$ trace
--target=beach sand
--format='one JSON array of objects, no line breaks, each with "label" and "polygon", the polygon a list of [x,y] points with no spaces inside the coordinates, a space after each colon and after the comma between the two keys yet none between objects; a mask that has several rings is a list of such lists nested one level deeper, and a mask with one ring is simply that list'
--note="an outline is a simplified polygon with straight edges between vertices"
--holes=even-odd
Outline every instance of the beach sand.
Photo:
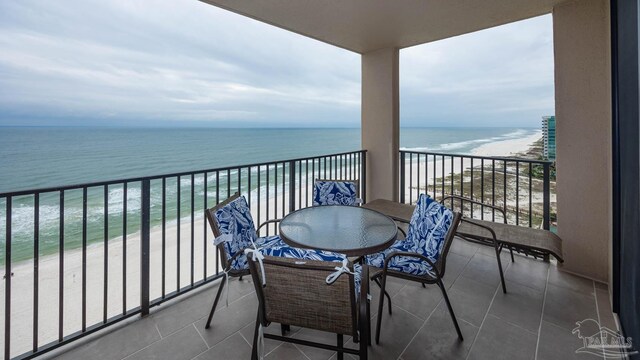
[{"label": "beach sand", "polygon": [[[191,266],[193,262],[193,282],[204,279],[206,255],[206,276],[213,276],[216,272],[216,254],[212,242],[213,236],[202,214],[193,220],[193,253],[191,249],[191,217],[183,218],[180,223],[180,245],[178,246],[176,221],[167,224],[165,231],[165,294],[176,291],[178,279],[180,288],[191,285]],[[123,286],[123,276],[124,242],[122,237],[108,240],[107,319],[140,305],[140,237],[139,232],[126,236],[126,286]],[[33,332],[34,261],[28,260],[13,265],[11,316],[11,352],[14,357],[32,349]],[[38,344],[43,345],[58,339],[59,277],[59,255],[47,255],[39,259]],[[73,249],[64,252],[64,299],[63,303],[64,315],[63,328],[65,336],[80,330],[82,325],[82,249]],[[86,250],[86,326],[100,323],[103,319],[104,289],[105,246],[103,242],[89,245]],[[150,296],[152,300],[162,297],[162,228],[154,227],[150,235],[151,259]],[[540,138],[541,134],[537,133],[527,138],[501,141],[483,145],[474,150],[473,155],[508,156],[526,151],[531,144]],[[262,192],[258,219],[257,193],[251,194],[252,212],[257,225],[267,219],[267,205],[269,209],[269,218],[280,218],[283,214],[282,187],[278,191],[278,202],[273,198],[264,202],[266,195]],[[418,172],[424,172],[424,156],[420,166],[417,162],[406,172],[407,180],[411,176],[418,185],[418,176],[423,187],[406,188],[408,200],[411,193],[415,202],[418,192],[424,192],[425,178]],[[307,190],[296,197],[296,207],[300,200],[304,208],[307,203],[307,194],[312,195],[312,179],[319,176],[309,176],[309,182],[303,177],[301,186]],[[451,160],[435,160],[436,179],[442,176],[443,163],[446,176],[451,171]],[[453,164],[454,173],[459,174],[470,167],[470,160],[466,158],[461,165],[458,161]],[[0,317],[4,318],[5,287],[0,287]],[[433,185],[433,163],[429,163],[429,184]],[[288,209],[288,195],[285,191],[284,209]],[[180,250],[180,274],[178,277],[178,247]],[[0,329],[0,336],[4,336],[4,325]],[[271,225],[270,234],[274,234],[275,227]],[[203,316],[210,308],[202,308]],[[123,299],[126,287],[126,305]]]}]

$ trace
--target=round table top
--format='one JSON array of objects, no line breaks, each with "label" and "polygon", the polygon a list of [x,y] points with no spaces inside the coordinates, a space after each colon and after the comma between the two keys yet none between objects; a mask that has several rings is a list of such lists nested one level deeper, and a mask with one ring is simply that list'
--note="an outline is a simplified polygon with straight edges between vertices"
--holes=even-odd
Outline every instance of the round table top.
[{"label": "round table top", "polygon": [[388,248],[395,241],[397,234],[397,226],[391,218],[377,211],[355,206],[328,205],[330,206],[318,206],[301,209],[287,215],[280,223],[280,237],[288,244],[295,247],[309,248],[336,252],[351,256],[360,256],[374,253]]}]

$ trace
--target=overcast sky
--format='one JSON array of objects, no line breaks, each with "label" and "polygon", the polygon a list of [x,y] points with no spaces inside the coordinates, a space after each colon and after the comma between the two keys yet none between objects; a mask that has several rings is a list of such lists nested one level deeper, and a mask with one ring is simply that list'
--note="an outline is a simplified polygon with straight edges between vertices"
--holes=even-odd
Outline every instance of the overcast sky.
[{"label": "overcast sky", "polygon": [[[193,0],[54,0],[2,0],[0,6],[0,125],[51,125],[222,126],[233,127],[256,126],[337,126],[358,127],[360,123],[360,56]],[[541,116],[554,113],[552,27],[550,15],[513,24],[402,50],[400,64],[401,126],[539,126]]]}]

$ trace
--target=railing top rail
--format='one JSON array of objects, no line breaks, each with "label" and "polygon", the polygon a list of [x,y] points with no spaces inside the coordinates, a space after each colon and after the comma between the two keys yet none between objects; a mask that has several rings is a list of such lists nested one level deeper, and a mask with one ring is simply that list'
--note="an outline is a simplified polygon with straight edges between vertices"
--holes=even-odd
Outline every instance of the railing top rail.
[{"label": "railing top rail", "polygon": [[42,193],[55,192],[80,189],[85,188],[105,186],[123,183],[138,182],[145,180],[154,180],[171,177],[185,176],[195,174],[215,172],[220,172],[234,169],[245,168],[268,165],[298,161],[319,159],[334,156],[355,154],[368,152],[366,149],[352,151],[339,153],[325,154],[321,155],[280,160],[276,160],[257,163],[245,164],[206,169],[165,174],[112,180],[86,183],[67,185],[61,186],[22,190],[0,193],[0,198],[38,194]]},{"label": "railing top rail", "polygon": [[485,156],[469,154],[456,154],[450,153],[430,152],[426,152],[407,150],[400,150],[401,153],[407,153],[426,155],[432,155],[450,157],[461,157],[478,159],[491,160],[513,162],[518,162],[538,164],[544,165],[545,164],[552,164],[552,161],[521,158],[510,157],[492,156]]}]

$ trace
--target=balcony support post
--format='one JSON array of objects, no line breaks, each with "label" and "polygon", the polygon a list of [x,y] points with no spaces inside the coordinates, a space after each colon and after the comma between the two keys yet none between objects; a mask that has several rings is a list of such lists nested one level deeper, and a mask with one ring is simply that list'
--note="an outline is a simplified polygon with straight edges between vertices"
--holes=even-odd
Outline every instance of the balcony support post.
[{"label": "balcony support post", "polygon": [[368,151],[367,160],[367,192],[365,196],[369,199],[386,199],[398,202],[399,168],[399,50],[395,48],[386,48],[362,54],[362,101],[361,138],[362,148]]}]

